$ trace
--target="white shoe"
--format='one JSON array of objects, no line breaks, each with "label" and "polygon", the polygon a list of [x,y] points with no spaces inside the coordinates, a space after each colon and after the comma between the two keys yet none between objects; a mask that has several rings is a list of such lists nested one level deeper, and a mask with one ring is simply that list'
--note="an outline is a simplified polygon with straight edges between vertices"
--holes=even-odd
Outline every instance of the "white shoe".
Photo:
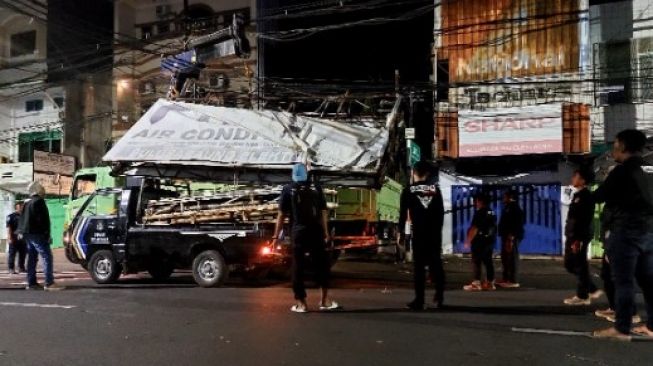
[{"label": "white shoe", "polygon": [[297,305],[293,305],[291,308],[291,312],[298,313],[307,313],[307,311],[306,307],[301,307]]},{"label": "white shoe", "polygon": [[341,308],[339,304],[337,302],[333,301],[332,300],[328,306],[321,304],[319,306],[319,310],[322,311],[329,311],[336,310]]},{"label": "white shoe", "polygon": [[478,291],[482,291],[483,289],[482,285],[480,281],[474,281],[467,285],[463,286],[463,290],[466,291],[474,292]]},{"label": "white shoe", "polygon": [[582,299],[576,296],[574,296],[574,297],[563,300],[564,304],[572,306],[586,306],[591,305],[591,300],[590,298],[586,299]]}]

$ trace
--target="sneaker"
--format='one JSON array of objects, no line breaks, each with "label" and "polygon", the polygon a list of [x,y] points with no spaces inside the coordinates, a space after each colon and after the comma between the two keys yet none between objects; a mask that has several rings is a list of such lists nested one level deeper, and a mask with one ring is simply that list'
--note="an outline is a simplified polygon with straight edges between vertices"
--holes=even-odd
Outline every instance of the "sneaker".
[{"label": "sneaker", "polygon": [[51,283],[53,284],[47,285],[44,288],[45,291],[59,291],[65,289],[65,287],[61,286],[56,283]]},{"label": "sneaker", "polygon": [[463,288],[464,291],[482,291],[483,289],[483,288],[480,281],[474,281],[469,284],[470,285],[465,285]]},{"label": "sneaker", "polygon": [[600,318],[606,319],[611,316],[615,316],[615,311],[610,308],[603,310],[596,310],[594,315]]},{"label": "sneaker", "polygon": [[[640,316],[638,315],[633,315],[632,320],[632,324],[638,324],[642,322],[642,320]],[[607,320],[613,323],[616,323],[616,314],[611,316],[606,317]]]},{"label": "sneaker", "polygon": [[590,298],[586,299],[582,299],[576,296],[563,300],[564,304],[572,306],[586,306],[591,305],[591,300]]},{"label": "sneaker", "polygon": [[613,327],[610,328],[593,332],[593,338],[606,339],[620,341],[624,341],[628,342],[632,340],[632,337],[629,335],[621,333]]},{"label": "sneaker", "polygon": [[589,298],[592,300],[597,300],[599,299],[605,294],[604,291],[599,289],[589,294]]},{"label": "sneaker", "polygon": [[415,311],[422,311],[426,309],[425,305],[416,301],[413,301],[409,303],[405,306],[410,310]]},{"label": "sneaker", "polygon": [[38,284],[33,284],[35,285],[27,285],[25,288],[25,290],[41,290],[43,288],[42,286]]},{"label": "sneaker", "polygon": [[7,274],[10,275],[17,275],[18,273],[17,271],[13,270],[8,270]]},{"label": "sneaker", "polygon": [[319,310],[322,311],[328,311],[337,310],[341,308],[341,307],[338,303],[334,301],[330,301],[330,302],[328,305],[324,304],[319,304]]},{"label": "sneaker", "polygon": [[306,306],[293,305],[290,310],[295,313],[307,313],[308,311],[306,307]]},{"label": "sneaker", "polygon": [[494,281],[485,281],[482,286],[482,290],[485,291],[494,291],[496,290],[496,286]]}]

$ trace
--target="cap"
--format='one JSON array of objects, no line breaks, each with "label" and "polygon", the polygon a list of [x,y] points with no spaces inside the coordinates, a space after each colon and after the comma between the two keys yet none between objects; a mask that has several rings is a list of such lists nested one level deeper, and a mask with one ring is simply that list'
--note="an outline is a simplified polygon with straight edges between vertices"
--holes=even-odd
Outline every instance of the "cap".
[{"label": "cap", "polygon": [[292,172],[292,178],[293,182],[299,183],[300,182],[306,182],[308,179],[308,174],[307,169],[305,164],[300,163],[293,165]]}]

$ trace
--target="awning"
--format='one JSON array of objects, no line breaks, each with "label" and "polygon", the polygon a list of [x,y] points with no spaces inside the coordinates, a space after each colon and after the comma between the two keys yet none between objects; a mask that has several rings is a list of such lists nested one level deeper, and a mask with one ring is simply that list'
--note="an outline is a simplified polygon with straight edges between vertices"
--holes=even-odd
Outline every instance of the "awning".
[{"label": "awning", "polygon": [[395,121],[361,121],[354,123],[299,116],[284,112],[230,108],[159,100],[104,157],[104,161],[116,164],[120,174],[130,170],[131,174],[198,179],[230,182],[275,183],[288,180],[288,171],[295,162],[307,162],[316,176],[345,185],[366,185],[379,174],[382,158],[388,145],[389,129]]}]

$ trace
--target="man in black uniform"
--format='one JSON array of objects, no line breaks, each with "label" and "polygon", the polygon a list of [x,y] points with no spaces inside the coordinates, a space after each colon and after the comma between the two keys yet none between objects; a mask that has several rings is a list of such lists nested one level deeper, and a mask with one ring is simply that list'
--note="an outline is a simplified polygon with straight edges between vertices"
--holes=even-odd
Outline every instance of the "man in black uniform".
[{"label": "man in black uniform", "polygon": [[[497,229],[496,216],[489,206],[489,197],[483,193],[478,193],[474,199],[474,203],[476,211],[473,217],[471,226],[468,231],[465,245],[466,249],[471,247],[474,278],[470,284],[463,287],[464,291],[470,291],[495,290],[495,273],[493,261],[493,252],[496,241],[496,233]],[[486,281],[481,283],[482,275],[482,265],[486,266]]]},{"label": "man in black uniform", "polygon": [[15,268],[16,254],[18,254],[18,267],[21,273],[25,273],[26,269],[25,267],[27,251],[27,245],[24,240],[18,238],[17,230],[19,224],[22,207],[22,203],[17,201],[15,205],[15,211],[6,217],[6,223],[8,246],[8,252],[7,256],[8,270],[10,274],[17,274]]},{"label": "man in black uniform", "polygon": [[435,285],[434,303],[437,308],[443,308],[445,277],[441,256],[442,252],[442,232],[444,211],[442,195],[437,185],[429,180],[430,170],[429,164],[425,162],[418,162],[413,168],[413,184],[403,190],[400,201],[400,213],[399,228],[404,228],[409,216],[412,227],[412,244],[414,268],[414,277],[415,299],[406,306],[412,310],[423,310],[425,306],[425,267],[429,266],[429,273],[432,281]]},{"label": "man in black uniform", "polygon": [[304,281],[304,275],[306,264],[306,254],[309,254],[314,266],[316,283],[321,289],[321,299],[319,305],[321,311],[338,309],[340,305],[329,299],[328,294],[330,271],[330,263],[325,244],[330,241],[328,229],[328,214],[326,201],[321,188],[309,182],[307,167],[303,164],[297,164],[293,167],[292,174],[293,183],[285,186],[281,195],[277,222],[273,239],[276,242],[283,227],[286,217],[290,220],[293,259],[292,274],[293,290],[296,304],[290,308],[292,312],[304,313],[308,311],[306,300],[307,296]]},{"label": "man in black uniform", "polygon": [[501,256],[503,268],[503,277],[502,281],[497,282],[497,285],[504,288],[516,288],[520,287],[517,277],[517,272],[519,261],[519,243],[523,240],[525,219],[523,211],[517,202],[518,194],[516,190],[510,190],[504,193],[503,201],[504,205],[498,229],[501,240]]},{"label": "man in black uniform", "polygon": [[576,171],[572,177],[572,186],[577,190],[574,194],[569,209],[565,229],[565,251],[564,262],[566,270],[577,277],[578,283],[576,295],[564,300],[564,304],[574,306],[590,305],[592,300],[599,298],[604,293],[596,287],[591,278],[588,257],[588,248],[593,236],[593,227],[592,223],[594,218],[595,206],[591,193],[587,185],[593,183],[594,175],[590,169],[584,168]]},{"label": "man in black uniform", "polygon": [[[614,143],[613,156],[618,165],[612,170],[604,182],[594,194],[595,202],[605,202],[604,226],[605,230],[607,257],[611,266],[615,287],[616,327],[593,332],[595,337],[622,340],[630,340],[631,330],[637,334],[653,338],[653,168],[648,165],[641,156],[646,143],[646,137],[642,132],[635,130],[625,130],[618,134]],[[635,293],[635,278],[643,292],[647,307],[648,319],[647,324],[632,329],[632,317]]]}]

